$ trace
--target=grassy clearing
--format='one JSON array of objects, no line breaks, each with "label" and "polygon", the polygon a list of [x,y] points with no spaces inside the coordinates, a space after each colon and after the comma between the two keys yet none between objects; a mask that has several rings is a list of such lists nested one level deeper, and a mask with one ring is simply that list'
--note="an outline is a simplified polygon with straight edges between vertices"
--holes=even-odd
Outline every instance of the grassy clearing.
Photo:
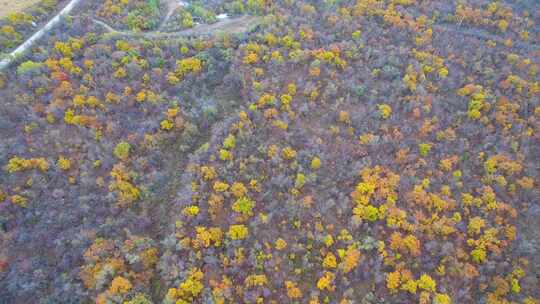
[{"label": "grassy clearing", "polygon": [[15,0],[17,1],[9,0],[0,0],[0,19],[5,17],[12,13],[22,11],[31,6],[36,4],[40,1],[38,0]]}]

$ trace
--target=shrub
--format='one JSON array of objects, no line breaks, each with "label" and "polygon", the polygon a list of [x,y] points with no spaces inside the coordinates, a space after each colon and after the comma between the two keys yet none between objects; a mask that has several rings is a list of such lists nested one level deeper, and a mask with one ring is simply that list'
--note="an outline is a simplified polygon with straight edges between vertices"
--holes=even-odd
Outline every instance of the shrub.
[{"label": "shrub", "polygon": [[214,191],[219,193],[227,191],[229,189],[229,185],[226,183],[220,182],[218,181],[214,183],[213,188]]},{"label": "shrub", "polygon": [[298,173],[296,177],[295,184],[295,188],[300,189],[304,186],[305,182],[305,175],[300,173]]},{"label": "shrub", "polygon": [[229,227],[228,236],[233,240],[241,240],[245,239],[248,235],[249,232],[248,229],[245,225],[240,225],[232,225]]},{"label": "shrub", "polygon": [[422,274],[419,280],[418,281],[418,287],[421,289],[431,292],[435,292],[436,287],[436,283],[430,276],[426,274]]},{"label": "shrub", "polygon": [[399,287],[401,280],[401,273],[397,270],[386,274],[386,286],[389,290],[390,288],[390,292],[396,292]]},{"label": "shrub", "polygon": [[125,304],[152,304],[152,301],[145,295],[141,293],[137,293],[133,298],[130,298],[132,299],[123,303]]},{"label": "shrub", "polygon": [[379,112],[379,116],[383,119],[385,119],[389,118],[392,112],[392,110],[390,106],[386,104],[379,104],[378,107]]},{"label": "shrub", "polygon": [[208,228],[199,226],[200,227],[196,227],[196,234],[197,232],[196,240],[196,244],[193,245],[197,248],[202,247],[206,248],[210,247],[213,241],[215,247],[221,246],[223,234],[219,227]]},{"label": "shrub", "polygon": [[220,149],[219,154],[220,159],[223,161],[229,161],[233,159],[233,156],[231,152],[227,150],[223,149]]},{"label": "shrub", "polygon": [[236,212],[240,213],[246,216],[250,216],[253,215],[253,209],[255,205],[255,204],[252,200],[247,197],[241,197],[234,202],[232,206],[232,209]]},{"label": "shrub", "polygon": [[192,28],[194,25],[193,17],[191,13],[183,10],[181,13],[181,23],[183,28]]},{"label": "shrub", "polygon": [[201,71],[202,69],[202,62],[200,59],[193,57],[189,57],[191,58],[187,58],[180,60],[178,60],[176,64],[176,75],[181,78],[182,78],[186,75],[191,72],[193,73],[197,73]]},{"label": "shrub", "polygon": [[212,23],[216,21],[217,20],[215,14],[211,11],[201,6],[196,4],[191,4],[188,8],[193,16],[201,18],[205,23]]},{"label": "shrub", "polygon": [[62,156],[60,156],[57,163],[58,167],[62,170],[66,171],[70,169],[71,167],[71,161],[69,159],[65,158]]},{"label": "shrub", "polygon": [[471,256],[473,261],[479,264],[483,263],[486,259],[486,253],[484,249],[479,248],[475,248],[475,249],[471,251]]},{"label": "shrub", "polygon": [[333,286],[333,283],[335,276],[333,273],[326,271],[322,277],[317,281],[317,288],[321,289],[319,290],[324,290],[333,291],[335,288],[335,286]]},{"label": "shrub", "polygon": [[250,52],[244,57],[243,62],[245,64],[253,64],[257,63],[259,59],[257,54],[252,52]]},{"label": "shrub", "polygon": [[337,266],[337,261],[335,255],[330,252],[330,253],[327,254],[323,261],[323,267],[326,268],[336,268]]},{"label": "shrub", "polygon": [[235,148],[236,144],[236,139],[234,135],[230,134],[224,141],[223,143],[223,147],[226,149],[230,150],[234,148]]},{"label": "shrub", "polygon": [[353,247],[354,246],[350,246],[345,252],[341,264],[340,262],[340,267],[345,274],[348,273],[358,266],[359,261],[360,263],[361,256],[361,252]]},{"label": "shrub", "polygon": [[118,201],[120,205],[129,205],[140,198],[141,194],[139,189],[131,183],[131,175],[125,172],[125,168],[121,163],[114,166],[110,174],[113,179],[109,186],[109,191],[118,191]]},{"label": "shrub", "polygon": [[12,157],[9,161],[5,168],[9,173],[12,173],[32,169],[38,169],[44,172],[48,170],[49,164],[45,158],[36,158],[26,159],[18,157]]},{"label": "shrub", "polygon": [[505,20],[501,20],[497,23],[497,27],[498,27],[500,31],[504,33],[508,28],[509,25],[507,21]]},{"label": "shrub", "polygon": [[471,235],[476,235],[480,233],[481,229],[485,227],[485,220],[477,216],[472,218],[471,218],[468,225],[468,233]]},{"label": "shrub", "polygon": [[375,207],[371,205],[363,206],[364,205],[359,205],[353,209],[353,214],[360,217],[362,219],[364,219],[373,222],[378,220],[379,218],[379,210]]},{"label": "shrub", "polygon": [[282,250],[286,248],[287,246],[287,242],[281,238],[279,238],[276,240],[275,247],[278,250]]},{"label": "shrub", "polygon": [[10,198],[10,199],[12,203],[21,207],[26,208],[28,205],[28,199],[20,195],[12,195]]},{"label": "shrub", "polygon": [[311,167],[314,171],[315,170],[319,169],[321,165],[321,161],[319,157],[314,157],[311,162]]},{"label": "shrub", "polygon": [[202,281],[205,275],[199,269],[193,268],[190,273],[187,279],[179,284],[176,296],[185,301],[180,301],[180,303],[190,303],[194,302],[194,299],[199,296],[204,288]]},{"label": "shrub", "polygon": [[446,294],[436,294],[433,301],[433,304],[452,304],[451,298]]},{"label": "shrub", "polygon": [[291,281],[285,281],[285,285],[287,290],[287,296],[291,299],[298,299],[302,297],[302,293],[300,289],[297,286],[297,284]]},{"label": "shrub", "polygon": [[449,72],[448,71],[447,69],[443,67],[438,70],[438,74],[441,79],[443,79],[447,77]]},{"label": "shrub", "polygon": [[247,193],[247,189],[244,184],[239,182],[236,182],[232,185],[231,190],[232,194],[237,198],[239,198],[244,197]]},{"label": "shrub", "polygon": [[215,168],[214,168],[210,166],[202,166],[200,169],[202,176],[204,180],[209,181],[213,179],[217,176]]},{"label": "shrub", "polygon": [[424,157],[428,155],[432,147],[432,144],[426,143],[422,143],[418,145],[419,149],[420,155]]},{"label": "shrub", "polygon": [[401,286],[401,290],[407,291],[412,294],[416,294],[418,286],[418,282],[414,280],[410,279],[407,279]]},{"label": "shrub", "polygon": [[17,74],[19,75],[32,74],[34,75],[40,72],[41,68],[43,67],[43,63],[34,62],[29,60],[22,63],[17,67]]},{"label": "shrub", "polygon": [[112,280],[111,285],[109,289],[110,292],[114,294],[122,294],[126,293],[132,288],[132,284],[126,279],[120,276],[117,276]]},{"label": "shrub", "polygon": [[131,148],[131,145],[128,143],[124,141],[123,141],[116,145],[116,146],[114,150],[114,155],[119,159],[123,161],[127,160],[128,159]]},{"label": "shrub", "polygon": [[187,216],[191,217],[196,216],[199,212],[199,207],[194,205],[186,207],[185,207],[182,212],[185,216]]},{"label": "shrub", "polygon": [[33,16],[27,13],[20,12],[16,12],[8,15],[7,18],[12,25],[19,25],[28,24],[32,22],[33,20]]},{"label": "shrub", "polygon": [[291,147],[287,147],[282,150],[282,154],[283,158],[287,160],[291,160],[295,158],[297,154],[297,152]]},{"label": "shrub", "polygon": [[519,283],[518,279],[514,278],[512,278],[510,284],[511,282],[511,288],[512,292],[516,294],[520,293],[521,289],[521,287]]},{"label": "shrub", "polygon": [[174,123],[167,119],[161,121],[160,126],[161,129],[167,131],[171,130],[174,126]]},{"label": "shrub", "polygon": [[152,4],[148,4],[130,12],[127,17],[127,24],[129,28],[135,31],[149,30],[153,28],[158,24],[157,17],[157,11]]},{"label": "shrub", "polygon": [[263,286],[268,284],[268,280],[266,276],[263,274],[259,275],[250,275],[244,280],[244,284],[249,288],[250,287]]}]

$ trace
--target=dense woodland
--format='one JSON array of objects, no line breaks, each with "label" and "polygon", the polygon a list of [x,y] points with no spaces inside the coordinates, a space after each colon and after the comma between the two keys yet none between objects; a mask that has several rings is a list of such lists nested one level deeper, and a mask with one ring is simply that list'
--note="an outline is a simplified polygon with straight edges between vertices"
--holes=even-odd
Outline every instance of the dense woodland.
[{"label": "dense woodland", "polygon": [[[181,6],[166,0],[83,0],[70,16],[0,74],[0,303],[121,303],[125,304],[248,303],[456,303],[540,303],[540,9],[536,1],[438,0],[277,0],[193,1]],[[38,9],[13,15],[0,22],[0,53],[14,49],[37,28],[68,2],[43,0]],[[258,25],[241,28],[240,35],[221,31],[200,35],[194,30],[217,24],[220,13],[232,19],[250,16]]]}]

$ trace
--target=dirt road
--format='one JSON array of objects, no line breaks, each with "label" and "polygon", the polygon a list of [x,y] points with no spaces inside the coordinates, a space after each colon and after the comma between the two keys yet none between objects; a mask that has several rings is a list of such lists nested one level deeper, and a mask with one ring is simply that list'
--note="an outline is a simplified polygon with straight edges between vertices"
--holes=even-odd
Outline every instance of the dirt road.
[{"label": "dirt road", "polygon": [[123,31],[117,30],[100,20],[93,20],[97,24],[101,26],[113,36],[117,35],[121,36],[137,38],[147,38],[151,39],[160,38],[171,38],[185,36],[202,36],[215,34],[221,32],[229,34],[237,34],[245,32],[261,23],[261,18],[253,16],[242,16],[240,17],[222,20],[212,24],[201,24],[189,29],[172,32],[163,32],[157,31],[145,32]]}]

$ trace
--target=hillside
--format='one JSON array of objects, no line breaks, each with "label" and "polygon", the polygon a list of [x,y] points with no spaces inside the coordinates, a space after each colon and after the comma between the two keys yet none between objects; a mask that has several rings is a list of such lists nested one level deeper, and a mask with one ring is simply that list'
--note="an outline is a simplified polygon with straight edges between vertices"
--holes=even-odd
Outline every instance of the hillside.
[{"label": "hillside", "polygon": [[[173,303],[434,303],[540,303],[540,75],[540,4],[532,1],[436,0],[323,0],[319,1],[265,0],[196,0],[192,1],[100,0],[82,1],[0,71],[0,287],[0,303],[120,303],[124,304]],[[0,51],[9,53],[39,30],[71,1],[41,1],[13,17],[0,20]]]}]

